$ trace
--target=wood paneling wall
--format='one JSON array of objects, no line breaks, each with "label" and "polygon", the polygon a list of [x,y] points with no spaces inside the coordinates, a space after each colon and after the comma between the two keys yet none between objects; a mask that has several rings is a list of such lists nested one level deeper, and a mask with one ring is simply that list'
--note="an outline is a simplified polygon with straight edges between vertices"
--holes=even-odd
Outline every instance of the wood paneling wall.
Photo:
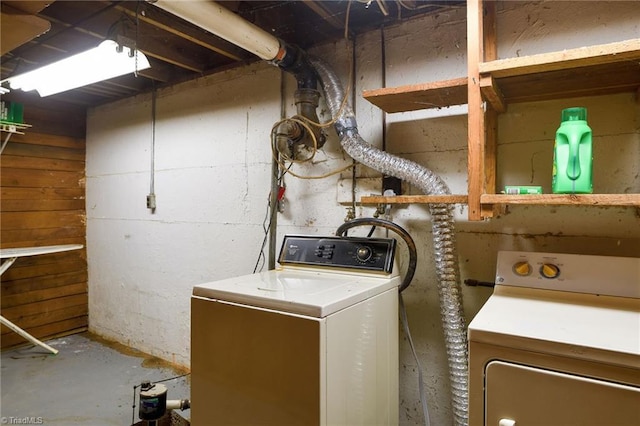
[{"label": "wood paneling wall", "polygon": [[[24,247],[66,244],[86,244],[85,209],[85,109],[59,107],[51,103],[20,99],[24,106],[25,122],[32,125],[23,135],[12,135],[0,158],[0,244],[2,248]],[[88,302],[86,249],[54,254],[19,258],[1,277],[0,297],[2,315],[36,337],[43,339],[86,330],[88,325]],[[26,340],[3,326],[1,332],[1,347],[5,348],[26,343]],[[65,116],[68,123],[83,123],[64,127]]]}]

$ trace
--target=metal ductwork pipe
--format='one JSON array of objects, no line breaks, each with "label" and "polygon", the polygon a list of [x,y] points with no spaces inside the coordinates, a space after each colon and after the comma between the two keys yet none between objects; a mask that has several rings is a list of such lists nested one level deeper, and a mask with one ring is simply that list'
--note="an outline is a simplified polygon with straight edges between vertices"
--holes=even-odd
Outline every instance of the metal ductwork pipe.
[{"label": "metal ductwork pipe", "polygon": [[[430,204],[429,208],[432,218],[432,227],[435,257],[441,315],[448,357],[452,396],[452,403],[455,425],[460,426],[468,425],[468,348],[466,334],[466,326],[462,303],[462,291],[460,283],[452,206],[445,204]],[[336,121],[335,126],[344,149],[351,157],[365,165],[382,173],[402,179],[421,189],[426,194],[442,195],[450,194],[448,187],[435,173],[421,165],[380,150],[367,143],[358,133],[357,124],[352,108],[348,103],[342,106],[345,95],[339,80],[330,67],[319,59],[313,58],[312,62],[321,80],[329,110]]]},{"label": "metal ductwork pipe", "polygon": [[[330,111],[336,121],[334,125],[346,152],[357,161],[384,174],[394,176],[411,183],[427,194],[450,194],[449,189],[443,181],[430,170],[416,163],[387,153],[372,146],[362,139],[358,132],[355,116],[348,102],[341,108],[345,95],[341,83],[333,71],[321,59],[308,59],[304,52],[283,44],[280,40],[214,2],[179,0],[156,0],[155,5],[203,28],[232,43],[296,75],[299,87],[314,89],[315,75],[311,78],[309,71],[314,71],[320,79]],[[460,284],[452,206],[444,204],[429,204],[432,218],[433,236],[441,314],[447,350],[452,391],[452,402],[455,424],[461,426],[468,425],[468,354],[465,323],[462,305],[462,292]]]}]

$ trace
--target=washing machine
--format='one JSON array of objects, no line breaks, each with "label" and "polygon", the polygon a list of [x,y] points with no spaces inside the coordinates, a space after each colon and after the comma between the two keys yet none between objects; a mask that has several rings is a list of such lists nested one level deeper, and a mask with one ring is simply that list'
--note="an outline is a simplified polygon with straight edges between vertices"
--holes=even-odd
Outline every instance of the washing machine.
[{"label": "washing machine", "polygon": [[398,288],[401,279],[394,267],[395,239],[292,235],[284,238],[280,253],[278,269],[194,286],[191,304],[191,421],[195,426],[236,425],[393,425],[398,423]]},{"label": "washing machine", "polygon": [[581,425],[640,425],[640,259],[636,258],[509,251],[498,253],[495,291],[469,325],[469,360],[470,422],[471,426]]}]

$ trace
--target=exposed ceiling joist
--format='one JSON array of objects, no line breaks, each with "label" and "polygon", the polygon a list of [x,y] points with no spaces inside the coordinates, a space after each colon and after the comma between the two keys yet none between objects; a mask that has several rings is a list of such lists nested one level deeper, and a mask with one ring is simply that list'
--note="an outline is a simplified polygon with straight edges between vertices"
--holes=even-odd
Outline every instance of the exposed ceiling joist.
[{"label": "exposed ceiling joist", "polygon": [[[165,85],[173,84],[258,60],[255,56],[224,40],[145,1],[107,0],[40,1],[26,0],[2,0],[2,38],[1,79],[31,70],[96,46],[104,39],[133,40],[133,44],[149,58],[152,67],[137,73],[52,96],[58,100],[78,105],[92,106],[150,91]],[[393,25],[420,15],[463,5],[463,0],[381,0],[370,7],[360,2],[320,0],[264,0],[260,1],[220,0],[220,5],[286,42],[307,49],[318,44],[342,39],[347,25],[351,36],[385,26]],[[19,36],[18,40],[10,42],[11,38]]]}]

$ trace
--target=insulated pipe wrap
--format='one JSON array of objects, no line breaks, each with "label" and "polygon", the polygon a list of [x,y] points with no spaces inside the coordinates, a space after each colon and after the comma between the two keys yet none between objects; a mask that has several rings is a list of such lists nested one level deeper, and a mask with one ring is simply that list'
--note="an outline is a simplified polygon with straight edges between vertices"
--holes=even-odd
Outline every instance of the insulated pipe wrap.
[{"label": "insulated pipe wrap", "polygon": [[[446,204],[428,204],[432,220],[434,251],[442,322],[447,352],[451,385],[453,414],[456,426],[466,426],[468,422],[468,352],[464,314],[462,304],[462,295],[456,249],[453,207]],[[335,127],[341,140],[342,147],[353,159],[384,174],[390,175],[406,181],[421,189],[425,194],[440,195],[451,194],[443,180],[430,170],[419,164],[393,155],[375,148],[360,137],[354,113],[348,102],[343,105],[345,95],[339,80],[329,66],[319,59],[309,58],[320,78],[329,110],[336,119]]]}]

